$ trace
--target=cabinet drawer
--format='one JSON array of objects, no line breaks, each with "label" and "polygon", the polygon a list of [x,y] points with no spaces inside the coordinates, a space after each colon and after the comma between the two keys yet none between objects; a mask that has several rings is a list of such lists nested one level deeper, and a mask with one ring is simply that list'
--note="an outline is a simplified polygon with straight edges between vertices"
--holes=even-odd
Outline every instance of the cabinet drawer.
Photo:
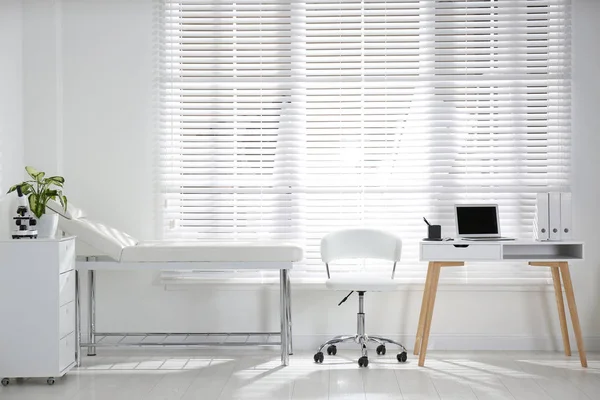
[{"label": "cabinet drawer", "polygon": [[76,345],[75,334],[74,332],[60,340],[59,345],[59,370],[62,371],[70,365],[75,361],[75,355]]},{"label": "cabinet drawer", "polygon": [[71,333],[75,330],[75,302],[73,301],[59,308],[59,337],[62,338]]},{"label": "cabinet drawer", "polygon": [[74,239],[59,241],[59,269],[61,273],[75,269],[75,241]]},{"label": "cabinet drawer", "polygon": [[59,279],[59,306],[62,306],[70,302],[75,300],[75,271],[71,269],[71,271],[60,274]]},{"label": "cabinet drawer", "polygon": [[484,260],[501,260],[501,244],[460,244],[422,244],[421,249],[421,260],[426,261],[461,261]]}]

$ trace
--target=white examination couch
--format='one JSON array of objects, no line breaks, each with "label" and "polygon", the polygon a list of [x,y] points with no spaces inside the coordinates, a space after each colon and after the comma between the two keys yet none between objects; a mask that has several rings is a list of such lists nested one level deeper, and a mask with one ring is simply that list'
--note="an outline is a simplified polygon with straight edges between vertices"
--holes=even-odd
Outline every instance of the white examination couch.
[{"label": "white examination couch", "polygon": [[[77,283],[76,287],[77,313],[78,361],[81,347],[88,347],[88,355],[95,355],[96,347],[107,345],[113,346],[130,345],[153,345],[164,346],[168,345],[251,344],[280,344],[282,365],[287,365],[292,350],[291,331],[291,299],[289,273],[294,263],[303,260],[303,249],[294,244],[274,242],[250,242],[156,241],[140,242],[123,232],[87,218],[81,210],[71,205],[65,213],[58,204],[53,203],[48,206],[59,214],[59,229],[67,235],[76,236],[78,260],[77,265]],[[191,333],[136,333],[96,332],[95,325],[95,272],[103,270],[204,270],[242,269],[257,270],[280,270],[280,306],[281,332]],[[86,344],[81,342],[80,311],[80,271],[84,270],[88,272],[88,331]],[[242,335],[248,337],[245,342],[175,342],[163,340],[168,337],[181,336],[185,338],[214,335],[230,337]],[[126,341],[107,343],[97,342],[96,337],[106,338],[112,336],[143,336],[144,340],[136,344]],[[257,342],[249,341],[249,337],[266,337],[267,341]],[[149,342],[147,337],[163,337],[162,341]],[[274,336],[280,336],[280,343],[267,340]]]}]

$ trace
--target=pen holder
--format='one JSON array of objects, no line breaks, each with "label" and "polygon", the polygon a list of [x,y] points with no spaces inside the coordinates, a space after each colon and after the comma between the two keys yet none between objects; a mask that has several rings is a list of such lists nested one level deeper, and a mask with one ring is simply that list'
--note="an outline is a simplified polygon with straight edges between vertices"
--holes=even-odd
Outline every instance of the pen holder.
[{"label": "pen holder", "polygon": [[429,225],[428,228],[428,239],[441,239],[441,225]]}]

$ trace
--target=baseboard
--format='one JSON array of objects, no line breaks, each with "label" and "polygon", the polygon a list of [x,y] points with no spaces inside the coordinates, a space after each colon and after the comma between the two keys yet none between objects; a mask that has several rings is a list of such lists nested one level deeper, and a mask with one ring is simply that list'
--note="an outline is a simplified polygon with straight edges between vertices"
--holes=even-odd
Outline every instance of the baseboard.
[{"label": "baseboard", "polygon": [[[503,336],[487,335],[457,334],[448,335],[431,333],[428,349],[433,350],[480,351],[563,351],[561,337],[542,337],[519,335],[507,335]],[[293,335],[293,349],[300,351],[314,351],[319,345],[332,338],[333,335]],[[413,350],[415,339],[415,335],[380,335],[401,343],[409,350]],[[600,336],[583,337],[586,351],[600,351]],[[572,351],[576,351],[576,342],[574,336],[571,340]],[[346,343],[339,346],[351,348],[356,347],[353,343]]]}]

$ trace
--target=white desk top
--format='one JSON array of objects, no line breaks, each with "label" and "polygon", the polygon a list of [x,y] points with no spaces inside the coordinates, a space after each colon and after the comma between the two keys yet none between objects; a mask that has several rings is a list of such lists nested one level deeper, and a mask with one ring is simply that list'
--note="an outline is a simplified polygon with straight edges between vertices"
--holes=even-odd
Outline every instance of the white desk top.
[{"label": "white desk top", "polygon": [[538,241],[530,239],[503,240],[493,241],[479,241],[459,239],[453,239],[455,240],[443,241],[433,241],[423,240],[419,243],[430,245],[428,244],[442,245],[446,244],[450,245],[457,244],[484,244],[507,245],[539,245],[543,246],[564,245],[582,245],[585,243],[581,241]]},{"label": "white desk top", "polygon": [[556,261],[582,260],[584,255],[584,243],[579,241],[548,241],[520,240],[498,241],[474,241],[457,239],[452,241],[420,241],[420,261],[457,261],[461,262],[476,261]]}]

